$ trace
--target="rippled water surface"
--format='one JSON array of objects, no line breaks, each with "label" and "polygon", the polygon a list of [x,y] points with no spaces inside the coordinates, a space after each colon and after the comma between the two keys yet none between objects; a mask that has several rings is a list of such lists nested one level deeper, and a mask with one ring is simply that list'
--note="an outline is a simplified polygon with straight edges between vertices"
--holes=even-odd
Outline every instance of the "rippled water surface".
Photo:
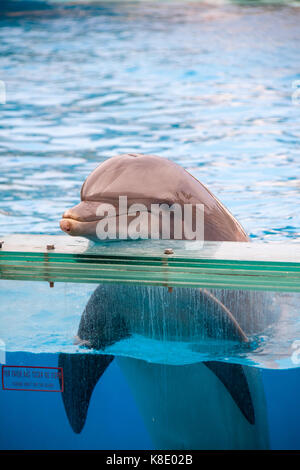
[{"label": "rippled water surface", "polygon": [[265,240],[298,239],[300,226],[299,131],[299,106],[296,99],[292,100],[293,82],[300,79],[299,69],[300,11],[296,4],[288,6],[188,3],[144,2],[140,3],[112,2],[77,5],[59,2],[53,6],[43,2],[22,2],[23,8],[6,0],[0,8],[1,79],[6,83],[7,103],[0,105],[0,233],[59,233],[58,221],[64,209],[78,202],[81,184],[87,175],[105,158],[125,152],[155,153],[180,163],[204,183],[230,208],[254,239]]}]

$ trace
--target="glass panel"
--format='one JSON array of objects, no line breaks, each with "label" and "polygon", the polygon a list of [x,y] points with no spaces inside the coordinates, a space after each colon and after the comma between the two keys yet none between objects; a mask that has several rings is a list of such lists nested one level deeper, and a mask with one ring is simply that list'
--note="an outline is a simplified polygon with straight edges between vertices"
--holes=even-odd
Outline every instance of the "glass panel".
[{"label": "glass panel", "polygon": [[[3,382],[0,393],[1,435],[0,445],[4,448],[38,449],[42,448],[153,449],[283,448],[287,434],[291,448],[300,448],[300,416],[296,383],[300,378],[300,348],[299,293],[268,292],[251,290],[176,288],[143,285],[106,283],[95,286],[91,284],[57,283],[51,289],[47,283],[1,280],[0,285],[0,329]],[[25,432],[30,421],[31,428],[39,432]]]},{"label": "glass panel", "polygon": [[[298,243],[282,244],[215,242],[205,242],[203,246],[198,242],[176,241],[118,241],[95,244],[89,243],[84,239],[58,236],[15,235],[5,238],[0,253],[0,271],[2,279],[58,281],[97,283],[102,282],[130,282],[174,287],[178,286],[219,287],[217,288],[292,291],[300,291],[300,247]],[[172,250],[173,254],[165,254],[166,249]]]}]

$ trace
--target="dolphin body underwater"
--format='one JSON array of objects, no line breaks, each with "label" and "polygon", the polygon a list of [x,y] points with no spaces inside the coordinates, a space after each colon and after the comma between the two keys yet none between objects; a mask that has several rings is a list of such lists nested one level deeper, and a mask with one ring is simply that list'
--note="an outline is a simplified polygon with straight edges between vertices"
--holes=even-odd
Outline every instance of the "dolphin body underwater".
[{"label": "dolphin body underwater", "polygon": [[[112,354],[105,354],[105,348],[120,341],[138,335],[160,341],[172,341],[176,344],[185,343],[197,350],[197,341],[209,338],[218,341],[231,341],[247,346],[250,335],[261,332],[270,321],[268,313],[268,298],[260,292],[215,289],[175,288],[170,293],[166,287],[154,286],[101,284],[96,289],[89,300],[82,315],[76,341],[86,347],[102,352],[72,354],[60,353],[58,366],[63,368],[64,382],[63,401],[67,416],[74,432],[80,433],[84,426],[92,393],[98,381],[114,358]],[[209,361],[186,364],[162,363],[151,363],[146,354],[144,359],[116,356],[119,365],[130,385],[140,411],[156,449],[265,449],[269,448],[267,415],[260,369],[218,361]],[[90,239],[96,239],[97,208],[101,202],[116,205],[118,195],[126,195],[130,204],[141,201],[148,207],[152,202],[172,204],[199,203],[204,204],[205,223],[204,228],[204,239],[211,241],[250,241],[245,231],[232,215],[207,188],[180,166],[162,157],[135,154],[113,157],[100,164],[84,182],[81,192],[81,203],[65,212],[60,223],[62,230],[71,235],[85,236]]]}]

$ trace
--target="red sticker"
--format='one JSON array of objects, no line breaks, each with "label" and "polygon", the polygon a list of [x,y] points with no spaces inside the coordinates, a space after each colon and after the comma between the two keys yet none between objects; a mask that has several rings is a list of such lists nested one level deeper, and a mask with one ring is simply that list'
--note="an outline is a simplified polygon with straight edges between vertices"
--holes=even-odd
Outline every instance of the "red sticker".
[{"label": "red sticker", "polygon": [[63,392],[64,387],[63,374],[63,369],[59,367],[47,367],[25,366],[16,366],[2,365],[2,386],[3,390],[33,391],[56,392]]}]

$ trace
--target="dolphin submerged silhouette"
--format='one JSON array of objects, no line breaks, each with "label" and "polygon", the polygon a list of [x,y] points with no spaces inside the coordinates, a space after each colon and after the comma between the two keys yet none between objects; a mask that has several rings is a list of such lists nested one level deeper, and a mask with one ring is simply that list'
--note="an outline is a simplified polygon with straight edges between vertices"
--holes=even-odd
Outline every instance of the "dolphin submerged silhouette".
[{"label": "dolphin submerged silhouette", "polygon": [[[81,318],[76,340],[84,346],[102,352],[94,354],[60,354],[58,362],[64,373],[64,391],[62,395],[67,416],[74,432],[81,433],[85,422],[93,389],[115,356],[104,353],[107,347],[136,334],[164,341],[197,343],[199,339],[211,338],[247,344],[250,335],[262,328],[266,321],[264,297],[259,293],[188,288],[174,288],[171,294],[165,287],[103,284],[98,286],[88,302]],[[142,359],[118,357],[118,363],[128,379],[156,448],[176,449],[209,448],[268,448],[267,421],[260,371],[245,366],[216,361],[208,361],[185,365],[177,365],[149,363],[149,356]],[[249,241],[247,234],[233,216],[208,189],[185,170],[174,163],[160,157],[136,154],[129,154],[111,158],[99,165],[86,180],[81,191],[81,203],[64,213],[60,226],[67,234],[96,239],[97,209],[100,203],[109,203],[117,207],[118,195],[127,195],[129,203],[142,202],[150,209],[150,203],[204,204],[205,218],[204,239],[214,241]],[[169,388],[171,394],[162,397]],[[165,382],[160,381],[163,375]]]}]

